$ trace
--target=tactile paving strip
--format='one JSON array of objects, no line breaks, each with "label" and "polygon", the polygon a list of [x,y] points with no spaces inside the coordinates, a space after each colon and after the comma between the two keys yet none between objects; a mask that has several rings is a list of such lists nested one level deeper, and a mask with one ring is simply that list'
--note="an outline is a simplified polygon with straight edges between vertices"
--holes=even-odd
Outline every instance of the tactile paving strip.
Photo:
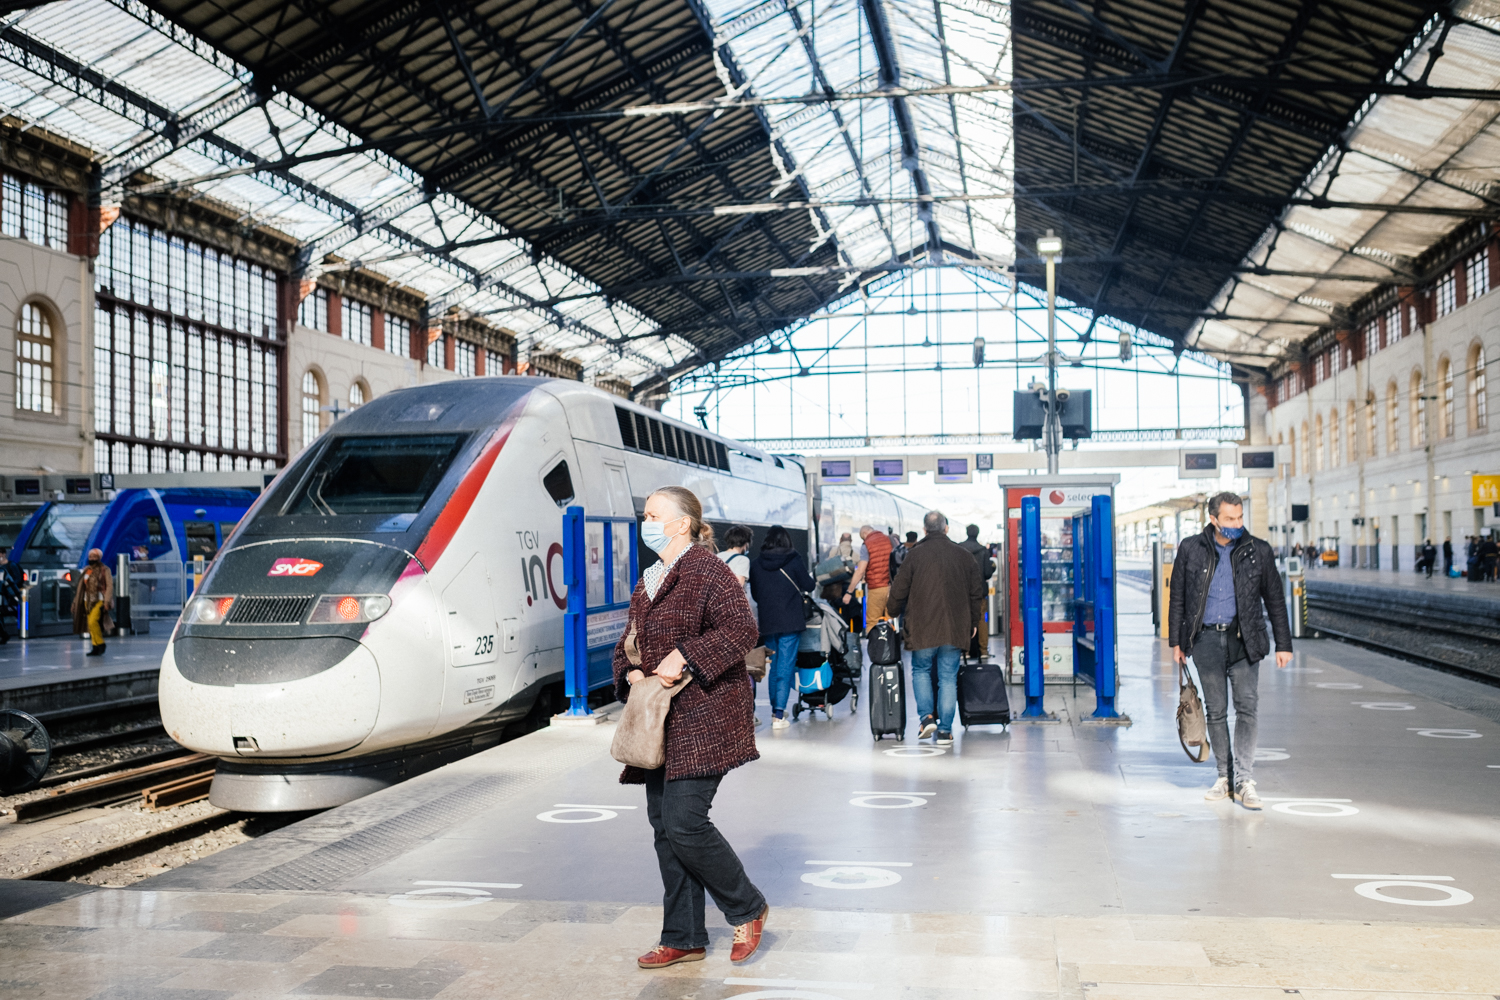
[{"label": "tactile paving strip", "polygon": [[509,746],[524,753],[506,755],[504,774],[477,776],[472,783],[393,816],[231,886],[230,890],[318,890],[331,888],[392,859],[404,851],[537,784],[598,759],[602,747],[593,739],[570,740],[562,745],[550,740],[532,740],[533,746],[523,748],[515,744]]}]

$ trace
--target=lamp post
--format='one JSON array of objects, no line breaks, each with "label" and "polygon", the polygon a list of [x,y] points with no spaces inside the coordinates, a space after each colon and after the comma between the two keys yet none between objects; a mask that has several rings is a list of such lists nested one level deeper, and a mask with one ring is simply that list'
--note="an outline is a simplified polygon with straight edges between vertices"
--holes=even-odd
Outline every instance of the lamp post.
[{"label": "lamp post", "polygon": [[1046,423],[1044,431],[1044,444],[1047,457],[1049,475],[1058,475],[1059,457],[1061,449],[1061,434],[1059,404],[1057,397],[1057,362],[1055,325],[1056,259],[1063,249],[1063,239],[1048,228],[1046,235],[1037,240],[1037,249],[1046,261],[1047,315],[1047,386],[1045,403],[1046,411]]}]

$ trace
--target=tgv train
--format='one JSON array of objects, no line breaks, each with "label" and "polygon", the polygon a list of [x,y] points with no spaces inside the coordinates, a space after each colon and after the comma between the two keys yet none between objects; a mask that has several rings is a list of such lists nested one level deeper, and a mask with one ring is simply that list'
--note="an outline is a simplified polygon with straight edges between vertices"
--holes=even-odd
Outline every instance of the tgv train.
[{"label": "tgv train", "polygon": [[338,804],[500,739],[504,726],[539,722],[561,706],[563,613],[562,508],[576,502],[593,514],[636,515],[655,487],[678,483],[698,493],[713,523],[785,524],[805,546],[809,521],[807,489],[800,464],[709,434],[582,384],[525,377],[470,379],[400,390],[370,402],[336,423],[268,487],[224,546],[183,615],[164,656],[159,689],[163,723],[178,743],[222,758],[210,796],[215,805],[253,811],[312,809]]}]

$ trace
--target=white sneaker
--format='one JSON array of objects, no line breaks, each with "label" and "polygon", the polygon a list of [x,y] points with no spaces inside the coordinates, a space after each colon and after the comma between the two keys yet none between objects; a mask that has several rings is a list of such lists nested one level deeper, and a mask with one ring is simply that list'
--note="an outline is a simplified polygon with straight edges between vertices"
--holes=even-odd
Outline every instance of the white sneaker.
[{"label": "white sneaker", "polygon": [[1248,780],[1239,784],[1236,791],[1236,796],[1242,806],[1249,810],[1258,811],[1262,809],[1262,801],[1256,789],[1254,780]]},{"label": "white sneaker", "polygon": [[784,717],[773,719],[771,726],[772,730],[780,730],[789,728],[790,724],[790,720]]},{"label": "white sneaker", "polygon": [[1220,776],[1213,786],[1205,793],[1204,798],[1207,801],[1217,801],[1222,800],[1229,795],[1228,778]]}]

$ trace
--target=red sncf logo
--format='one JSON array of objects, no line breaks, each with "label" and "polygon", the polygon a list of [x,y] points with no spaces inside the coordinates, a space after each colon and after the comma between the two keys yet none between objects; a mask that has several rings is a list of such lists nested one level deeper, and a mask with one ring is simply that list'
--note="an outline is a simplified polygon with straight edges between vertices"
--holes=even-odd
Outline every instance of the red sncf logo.
[{"label": "red sncf logo", "polygon": [[314,575],[323,567],[322,563],[313,560],[296,557],[285,557],[275,560],[267,575],[274,577],[285,577],[289,576],[308,577]]}]

